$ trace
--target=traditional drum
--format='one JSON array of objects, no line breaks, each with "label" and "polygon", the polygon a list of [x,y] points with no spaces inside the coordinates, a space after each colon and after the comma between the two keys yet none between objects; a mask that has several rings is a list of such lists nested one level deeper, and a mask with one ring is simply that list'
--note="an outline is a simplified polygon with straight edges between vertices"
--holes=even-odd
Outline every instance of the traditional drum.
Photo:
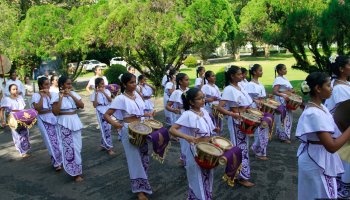
[{"label": "traditional drum", "polygon": [[152,132],[152,128],[149,126],[143,123],[139,122],[136,121],[129,124],[129,142],[134,145],[138,146],[142,146],[146,141],[147,136]]},{"label": "traditional drum", "polygon": [[242,113],[241,115],[242,119],[241,123],[239,127],[240,130],[244,133],[249,135],[253,134],[256,128],[260,125],[261,117],[257,116],[259,115],[255,115],[248,113]]},{"label": "traditional drum", "polygon": [[262,118],[264,114],[259,110],[254,108],[250,108],[246,110],[248,111],[247,112],[257,117],[258,118]]},{"label": "traditional drum", "polygon": [[290,110],[296,110],[302,103],[302,97],[298,95],[294,94],[293,94],[289,96],[288,95],[288,99],[286,103],[286,108]]},{"label": "traditional drum", "polygon": [[158,130],[163,127],[163,124],[160,122],[156,120],[152,119],[145,119],[143,123],[147,125],[153,129],[153,131]]},{"label": "traditional drum", "polygon": [[37,118],[38,112],[34,109],[28,109],[19,111],[15,112],[10,112],[8,118],[7,117],[7,122],[10,128],[13,129],[17,129],[18,125],[23,126],[27,128],[31,128],[36,122],[37,121],[36,116]]},{"label": "traditional drum", "polygon": [[211,105],[212,111],[212,113],[214,117],[219,117],[217,118],[223,119],[223,114],[218,111],[217,108],[218,105],[213,104]]},{"label": "traditional drum", "polygon": [[219,164],[219,159],[223,154],[224,153],[223,150],[216,146],[210,143],[203,142],[199,142],[195,147],[196,152],[195,159],[195,160],[199,166],[205,169],[211,169],[215,167]]},{"label": "traditional drum", "polygon": [[266,99],[262,102],[260,111],[264,112],[262,113],[267,113],[274,114],[278,106],[280,106],[280,103],[272,99]]},{"label": "traditional drum", "polygon": [[218,147],[224,151],[226,151],[232,148],[233,146],[233,145],[230,140],[227,139],[223,137],[217,136],[215,136],[210,139],[210,143],[211,143]]},{"label": "traditional drum", "polygon": [[350,120],[349,116],[350,110],[350,100],[346,100],[338,104],[334,112],[333,116],[334,120],[338,127],[341,132],[344,132],[350,125]]}]

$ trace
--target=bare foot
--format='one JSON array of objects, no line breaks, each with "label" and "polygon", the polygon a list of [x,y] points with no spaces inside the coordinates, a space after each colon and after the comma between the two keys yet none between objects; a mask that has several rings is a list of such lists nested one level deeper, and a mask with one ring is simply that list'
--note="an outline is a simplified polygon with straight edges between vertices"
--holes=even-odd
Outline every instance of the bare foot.
[{"label": "bare foot", "polygon": [[138,200],[148,200],[148,199],[144,193],[142,192],[138,193],[137,192]]},{"label": "bare foot", "polygon": [[255,184],[247,180],[239,180],[239,184],[240,184],[245,187],[250,188],[254,186],[255,186]]},{"label": "bare foot", "polygon": [[289,140],[285,140],[284,143],[289,144],[291,144],[291,141]]},{"label": "bare foot", "polygon": [[116,154],[112,149],[108,149],[110,150],[107,150],[107,153],[111,156],[116,155]]},{"label": "bare foot", "polygon": [[256,156],[258,159],[266,161],[267,160],[269,160],[269,158],[265,156]]},{"label": "bare foot", "polygon": [[75,182],[82,182],[83,180],[84,179],[80,176],[75,176],[74,179]]},{"label": "bare foot", "polygon": [[184,161],[180,159],[179,160],[178,162],[181,167],[184,167],[185,165]]},{"label": "bare foot", "polygon": [[21,157],[23,158],[27,158],[31,156],[30,154],[24,153],[26,154],[22,154]]},{"label": "bare foot", "polygon": [[62,170],[62,166],[59,166],[55,168],[55,171],[58,172]]},{"label": "bare foot", "polygon": [[99,149],[99,151],[105,151],[106,149],[104,147],[100,146]]}]

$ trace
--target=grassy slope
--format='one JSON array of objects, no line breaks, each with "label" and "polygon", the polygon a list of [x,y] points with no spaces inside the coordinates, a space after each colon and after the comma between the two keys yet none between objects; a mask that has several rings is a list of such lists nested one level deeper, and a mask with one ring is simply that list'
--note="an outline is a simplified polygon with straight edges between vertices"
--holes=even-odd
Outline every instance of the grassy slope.
[{"label": "grassy slope", "polygon": [[[242,67],[248,68],[249,65],[257,63],[263,66],[263,72],[264,72],[263,76],[260,80],[265,86],[265,87],[270,94],[272,90],[271,86],[273,82],[275,77],[274,72],[274,68],[277,64],[282,63],[287,66],[288,72],[286,76],[290,81],[297,91],[299,90],[301,81],[306,79],[307,73],[297,70],[291,69],[291,66],[296,62],[291,54],[283,54],[281,55],[274,55],[267,59],[263,57],[242,57],[240,62],[235,62],[233,61],[222,63],[205,65],[206,71],[210,70],[216,72],[217,72],[225,66],[231,64],[233,64]],[[189,68],[187,69],[182,69],[181,72],[188,74],[191,80],[190,87],[194,86],[194,81],[196,77],[196,70],[193,68]]]}]

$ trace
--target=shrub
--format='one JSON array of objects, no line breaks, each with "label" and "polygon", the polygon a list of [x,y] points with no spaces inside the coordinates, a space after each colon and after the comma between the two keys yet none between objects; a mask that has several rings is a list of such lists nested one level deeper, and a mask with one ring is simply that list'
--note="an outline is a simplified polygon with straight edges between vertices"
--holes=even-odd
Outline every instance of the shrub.
[{"label": "shrub", "polygon": [[197,60],[194,56],[190,55],[184,60],[184,65],[185,65],[190,68],[195,68],[197,65]]},{"label": "shrub", "polygon": [[117,65],[112,65],[108,68],[104,70],[104,75],[105,75],[107,79],[110,84],[116,84],[120,85],[120,82],[119,78],[120,74],[128,73],[126,67],[122,65],[116,64]]},{"label": "shrub", "polygon": [[225,77],[224,66],[223,68],[219,70],[216,74],[216,85],[221,89],[223,89],[225,86]]}]

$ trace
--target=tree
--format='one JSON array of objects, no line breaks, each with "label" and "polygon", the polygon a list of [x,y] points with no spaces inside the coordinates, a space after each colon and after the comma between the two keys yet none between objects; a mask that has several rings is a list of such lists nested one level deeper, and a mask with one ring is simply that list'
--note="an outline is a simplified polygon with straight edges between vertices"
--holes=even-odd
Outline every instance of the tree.
[{"label": "tree", "polygon": [[134,1],[132,2],[124,1],[113,8],[105,23],[103,23],[101,27],[104,40],[107,45],[113,47],[120,49],[121,53],[129,63],[142,73],[143,73],[159,88],[161,84],[161,78],[165,73],[167,64],[174,64],[178,69],[185,58],[184,52],[192,47],[201,50],[208,47],[212,48],[220,42],[225,40],[235,23],[229,6],[225,0],[216,0],[194,1],[189,6],[186,2],[180,1],[152,0],[154,1]]},{"label": "tree", "polygon": [[18,10],[14,7],[11,6],[4,1],[0,1],[0,8],[1,12],[0,19],[0,54],[9,54],[9,48],[12,44],[11,38],[11,34],[16,30],[16,26],[18,22],[18,19],[19,15]]}]

